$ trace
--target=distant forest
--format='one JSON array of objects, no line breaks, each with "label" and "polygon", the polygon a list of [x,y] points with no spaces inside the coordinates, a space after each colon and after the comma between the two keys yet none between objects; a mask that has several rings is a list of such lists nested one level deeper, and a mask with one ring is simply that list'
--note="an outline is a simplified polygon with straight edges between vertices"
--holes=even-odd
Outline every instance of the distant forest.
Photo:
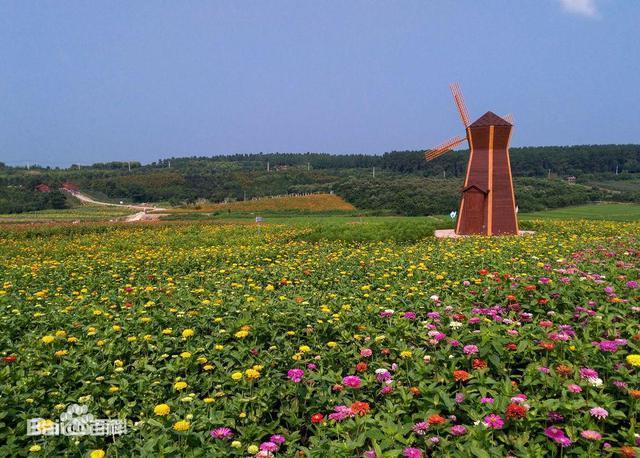
[{"label": "distant forest", "polygon": [[[58,192],[41,193],[36,190],[37,185],[46,184],[54,191],[65,181],[75,182],[81,189],[102,197],[140,202],[168,202],[174,205],[205,199],[216,202],[292,193],[321,192],[335,192],[360,209],[369,212],[413,215],[445,213],[457,207],[460,187],[466,170],[468,151],[450,152],[431,162],[425,162],[423,151],[395,151],[379,155],[352,154],[338,155],[320,153],[262,154],[241,154],[207,157],[170,158],[143,165],[137,162],[118,162],[98,163],[91,166],[73,166],[68,169],[35,167],[8,167],[0,163],[0,213],[20,212],[48,208],[60,208],[70,204]],[[602,200],[640,202],[640,145],[582,145],[562,147],[527,147],[510,149],[511,162],[516,188],[516,197],[521,211],[532,211]],[[575,177],[575,184],[567,182],[567,177]]]}]

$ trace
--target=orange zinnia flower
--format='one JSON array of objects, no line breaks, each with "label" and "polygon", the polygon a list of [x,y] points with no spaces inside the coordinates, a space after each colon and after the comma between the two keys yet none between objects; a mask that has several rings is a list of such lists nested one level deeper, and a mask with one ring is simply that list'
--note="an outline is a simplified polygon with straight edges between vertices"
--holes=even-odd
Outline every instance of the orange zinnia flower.
[{"label": "orange zinnia flower", "polygon": [[453,372],[454,380],[457,381],[465,381],[469,379],[471,375],[467,372],[463,370],[456,370]]},{"label": "orange zinnia flower", "polygon": [[559,375],[567,377],[567,376],[571,375],[572,371],[572,367],[565,365],[561,364],[557,366],[556,367],[556,371]]},{"label": "orange zinnia flower", "polygon": [[446,420],[445,418],[437,414],[433,414],[435,415],[431,415],[427,420],[427,422],[431,425],[435,425],[444,423]]},{"label": "orange zinnia flower", "polygon": [[555,346],[556,345],[552,342],[540,342],[539,345],[540,348],[547,350],[553,350]]}]

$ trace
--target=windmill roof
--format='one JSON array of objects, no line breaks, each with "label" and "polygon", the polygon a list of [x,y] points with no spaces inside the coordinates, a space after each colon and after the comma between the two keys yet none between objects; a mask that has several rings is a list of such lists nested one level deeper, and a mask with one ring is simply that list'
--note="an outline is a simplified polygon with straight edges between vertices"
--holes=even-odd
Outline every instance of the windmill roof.
[{"label": "windmill roof", "polygon": [[470,184],[462,189],[462,192],[465,192],[473,188],[485,194],[488,194],[488,191],[479,186],[475,184]]},{"label": "windmill roof", "polygon": [[512,124],[508,122],[499,116],[492,112],[488,111],[483,115],[471,124],[469,127],[484,127],[493,125],[494,126],[511,126]]}]

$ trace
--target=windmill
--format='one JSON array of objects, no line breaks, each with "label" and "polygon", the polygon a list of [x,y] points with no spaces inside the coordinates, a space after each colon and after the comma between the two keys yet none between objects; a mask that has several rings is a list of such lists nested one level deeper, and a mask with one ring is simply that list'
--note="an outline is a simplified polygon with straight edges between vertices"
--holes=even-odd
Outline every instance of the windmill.
[{"label": "windmill", "polygon": [[455,232],[460,235],[518,235],[518,226],[509,155],[509,144],[513,123],[511,115],[501,117],[489,111],[471,124],[469,115],[458,83],[452,83],[450,88],[466,133],[465,137],[455,136],[425,153],[427,161],[434,160],[464,142],[468,142],[470,154],[462,193]]}]

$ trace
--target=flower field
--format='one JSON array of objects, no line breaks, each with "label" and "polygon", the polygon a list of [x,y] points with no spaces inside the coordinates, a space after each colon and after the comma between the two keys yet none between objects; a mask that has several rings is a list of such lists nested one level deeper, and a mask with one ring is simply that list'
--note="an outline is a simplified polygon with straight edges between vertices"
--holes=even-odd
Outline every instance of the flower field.
[{"label": "flower field", "polygon": [[[640,358],[640,223],[546,221],[530,223],[536,235],[516,238],[425,239],[416,243],[384,242],[307,241],[304,228],[265,226],[190,224],[111,226],[4,231],[0,246],[0,456],[261,456],[373,457],[470,456],[639,456]],[[128,434],[113,437],[26,436],[27,419],[57,420],[70,404],[85,405],[95,418],[127,420]]]}]

